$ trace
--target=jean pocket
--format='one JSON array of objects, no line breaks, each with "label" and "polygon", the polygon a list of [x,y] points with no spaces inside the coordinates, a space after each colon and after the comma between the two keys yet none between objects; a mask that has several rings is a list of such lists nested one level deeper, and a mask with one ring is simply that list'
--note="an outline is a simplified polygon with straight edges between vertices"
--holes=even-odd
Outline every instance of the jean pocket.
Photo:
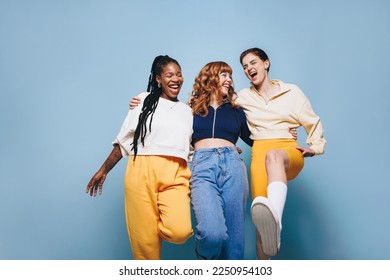
[{"label": "jean pocket", "polygon": [[234,159],[238,161],[243,161],[241,156],[240,155],[237,151],[232,151],[231,154]]},{"label": "jean pocket", "polygon": [[201,165],[205,163],[209,162],[213,155],[213,152],[202,152],[198,153],[195,151],[192,162],[192,167],[194,168],[199,165]]}]

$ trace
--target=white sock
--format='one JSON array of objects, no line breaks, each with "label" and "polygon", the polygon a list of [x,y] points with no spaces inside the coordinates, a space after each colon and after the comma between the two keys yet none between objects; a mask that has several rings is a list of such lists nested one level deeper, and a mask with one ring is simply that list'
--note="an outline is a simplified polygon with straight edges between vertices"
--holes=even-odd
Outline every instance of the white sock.
[{"label": "white sock", "polygon": [[282,228],[282,217],[286,199],[287,193],[287,186],[284,182],[276,181],[269,184],[267,190],[268,198],[277,214],[278,214],[280,223],[280,228]]}]

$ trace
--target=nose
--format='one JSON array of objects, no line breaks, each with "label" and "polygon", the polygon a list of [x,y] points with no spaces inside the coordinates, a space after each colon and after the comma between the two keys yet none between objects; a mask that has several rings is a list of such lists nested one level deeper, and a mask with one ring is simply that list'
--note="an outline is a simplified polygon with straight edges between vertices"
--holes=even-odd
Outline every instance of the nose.
[{"label": "nose", "polygon": [[172,81],[177,82],[181,81],[179,80],[181,79],[177,76],[176,75],[172,76]]}]

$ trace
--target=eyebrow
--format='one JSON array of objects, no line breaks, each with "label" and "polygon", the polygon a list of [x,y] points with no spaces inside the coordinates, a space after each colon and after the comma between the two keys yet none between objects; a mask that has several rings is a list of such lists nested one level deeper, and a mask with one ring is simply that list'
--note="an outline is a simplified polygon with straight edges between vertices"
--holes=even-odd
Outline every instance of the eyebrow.
[{"label": "eyebrow", "polygon": [[[176,73],[173,71],[168,71],[170,72],[165,72],[164,75],[166,75],[170,74],[174,75]],[[177,71],[179,72],[175,72],[178,73],[182,73],[182,71]]]},{"label": "eyebrow", "polygon": [[243,64],[243,67],[248,66],[246,65],[251,64],[257,59],[252,59],[248,64]]}]

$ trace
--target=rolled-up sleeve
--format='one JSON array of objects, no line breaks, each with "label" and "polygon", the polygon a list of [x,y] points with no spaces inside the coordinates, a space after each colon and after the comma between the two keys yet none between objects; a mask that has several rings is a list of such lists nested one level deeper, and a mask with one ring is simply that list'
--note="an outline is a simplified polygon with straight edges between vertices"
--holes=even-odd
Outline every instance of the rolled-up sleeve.
[{"label": "rolled-up sleeve", "polygon": [[118,144],[120,148],[123,157],[128,157],[131,153],[132,145],[134,137],[134,133],[138,122],[138,117],[140,113],[140,108],[143,106],[139,106],[133,110],[129,110],[125,119],[117,136],[113,141],[112,143],[113,145]]}]

